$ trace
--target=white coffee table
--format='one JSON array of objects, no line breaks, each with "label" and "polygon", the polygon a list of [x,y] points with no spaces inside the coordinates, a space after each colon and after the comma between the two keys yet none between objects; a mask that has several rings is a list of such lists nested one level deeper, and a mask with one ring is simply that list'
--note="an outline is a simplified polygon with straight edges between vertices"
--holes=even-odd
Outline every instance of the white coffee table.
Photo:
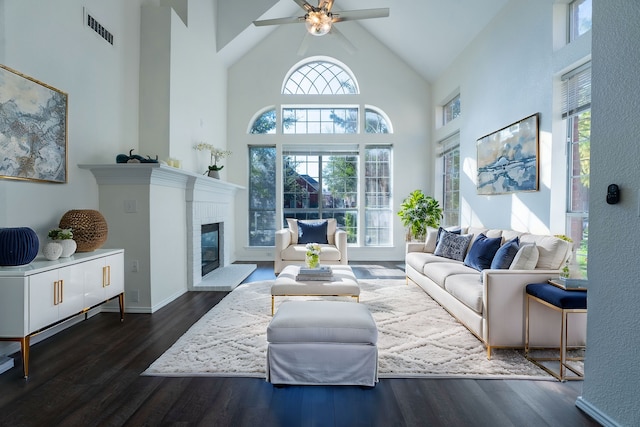
[{"label": "white coffee table", "polygon": [[359,302],[360,288],[357,280],[350,266],[346,265],[338,265],[332,266],[333,277],[331,281],[300,281],[296,280],[301,266],[289,265],[284,268],[277,277],[271,287],[271,313],[274,314],[275,310],[275,296],[346,296],[354,298]]}]

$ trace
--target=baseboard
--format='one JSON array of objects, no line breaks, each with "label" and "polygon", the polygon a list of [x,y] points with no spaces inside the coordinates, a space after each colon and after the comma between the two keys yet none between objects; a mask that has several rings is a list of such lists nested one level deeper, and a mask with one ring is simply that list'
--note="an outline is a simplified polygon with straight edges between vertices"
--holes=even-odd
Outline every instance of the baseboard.
[{"label": "baseboard", "polygon": [[0,374],[5,372],[14,367],[14,359],[10,357],[2,356],[4,357],[0,357]]},{"label": "baseboard", "polygon": [[603,413],[597,408],[582,398],[582,396],[577,397],[576,406],[588,415],[603,426],[608,427],[620,427],[622,426],[613,420],[607,415]]}]

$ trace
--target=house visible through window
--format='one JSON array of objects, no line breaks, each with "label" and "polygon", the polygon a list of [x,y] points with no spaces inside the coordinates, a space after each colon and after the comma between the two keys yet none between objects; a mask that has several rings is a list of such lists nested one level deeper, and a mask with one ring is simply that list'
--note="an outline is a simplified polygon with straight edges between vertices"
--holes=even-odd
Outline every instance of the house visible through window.
[{"label": "house visible through window", "polygon": [[566,234],[573,240],[576,261],[582,275],[586,278],[587,268],[588,238],[588,219],[590,163],[591,94],[591,69],[589,63],[563,76],[562,96],[564,100],[563,113],[567,126],[567,155],[568,163],[567,218]]},{"label": "house visible through window", "polygon": [[[359,89],[355,77],[343,64],[334,63],[327,58],[316,58],[295,67],[284,79],[282,95],[315,95],[318,103],[310,102],[313,98],[306,97],[303,105],[288,103],[278,108],[266,107],[262,113],[258,112],[249,128],[249,134],[280,134],[287,137],[287,143],[282,145],[282,162],[276,161],[277,146],[263,146],[253,145],[249,147],[250,175],[249,198],[249,246],[273,246],[275,230],[286,225],[286,218],[310,219],[336,218],[339,228],[346,230],[349,244],[367,246],[387,246],[392,244],[392,232],[393,226],[391,168],[392,143],[380,144],[377,138],[368,143],[368,134],[392,134],[392,123],[381,109],[368,105],[331,103],[330,95],[359,94]],[[360,134],[358,143],[341,141],[341,135]],[[327,143],[311,142],[307,135],[323,135]],[[276,188],[277,173],[282,177],[281,189]],[[277,195],[282,201],[282,206],[276,206]],[[282,121],[278,125],[278,114]]]}]

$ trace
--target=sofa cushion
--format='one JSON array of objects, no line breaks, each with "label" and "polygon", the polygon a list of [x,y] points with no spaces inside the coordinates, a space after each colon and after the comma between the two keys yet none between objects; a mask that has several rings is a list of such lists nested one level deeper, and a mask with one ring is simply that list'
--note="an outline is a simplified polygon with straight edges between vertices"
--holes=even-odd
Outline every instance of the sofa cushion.
[{"label": "sofa cushion", "polygon": [[422,273],[425,265],[436,262],[451,262],[452,260],[442,257],[436,256],[432,253],[418,252],[408,252],[405,257],[405,262],[417,271]]},{"label": "sofa cushion", "polygon": [[439,286],[444,288],[445,280],[452,275],[463,274],[476,274],[479,278],[481,274],[474,269],[466,266],[462,262],[449,260],[449,262],[435,262],[424,265],[423,274]]},{"label": "sofa cushion", "polygon": [[490,268],[493,269],[508,269],[513,261],[519,249],[519,239],[520,238],[516,237],[510,240],[500,247],[496,253],[491,263]]},{"label": "sofa cushion", "polygon": [[439,229],[428,228],[427,230],[427,234],[425,240],[424,252],[433,253],[435,250],[437,242],[439,235]]},{"label": "sofa cushion", "polygon": [[470,234],[466,235],[461,235],[442,229],[440,236],[440,239],[436,247],[434,254],[438,256],[442,256],[448,258],[459,261],[463,261],[473,235]]},{"label": "sofa cushion", "polygon": [[[296,245],[290,245],[282,251],[281,255],[283,260],[292,261],[305,261],[306,249],[305,244],[298,244]],[[325,261],[339,261],[341,258],[341,254],[335,246],[331,245],[321,245],[320,262]]]},{"label": "sofa cushion", "polygon": [[538,261],[539,255],[538,250],[535,243],[529,244],[522,244],[519,249],[514,258],[509,268],[509,269],[514,270],[531,270],[535,269]]},{"label": "sofa cushion", "polygon": [[571,244],[557,237],[548,235],[539,235],[527,234],[520,237],[521,244],[528,243],[535,243],[539,252],[539,257],[536,268],[541,269],[548,269],[555,270],[560,269],[568,256],[571,248]]},{"label": "sofa cushion", "polygon": [[327,233],[327,222],[323,220],[319,221],[313,222],[298,222],[299,235],[298,238],[298,243],[303,244],[311,243],[328,244]]},{"label": "sofa cushion", "polygon": [[483,293],[482,274],[458,274],[449,276],[445,282],[445,290],[461,302],[474,311],[481,314],[483,310]]},{"label": "sofa cushion", "polygon": [[464,265],[475,269],[479,271],[490,267],[493,259],[500,246],[502,237],[488,238],[485,234],[481,233],[476,238],[464,259]]}]

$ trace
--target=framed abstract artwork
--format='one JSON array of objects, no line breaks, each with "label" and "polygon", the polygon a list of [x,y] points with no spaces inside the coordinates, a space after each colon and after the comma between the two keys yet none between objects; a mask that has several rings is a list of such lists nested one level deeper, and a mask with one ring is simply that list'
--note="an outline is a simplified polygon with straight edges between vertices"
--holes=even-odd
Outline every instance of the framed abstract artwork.
[{"label": "framed abstract artwork", "polygon": [[538,190],[539,152],[539,114],[536,113],[477,140],[478,171],[477,188],[477,193],[481,195],[489,195]]},{"label": "framed abstract artwork", "polygon": [[0,178],[60,183],[67,183],[67,133],[68,95],[57,89],[0,64],[0,139]]}]

